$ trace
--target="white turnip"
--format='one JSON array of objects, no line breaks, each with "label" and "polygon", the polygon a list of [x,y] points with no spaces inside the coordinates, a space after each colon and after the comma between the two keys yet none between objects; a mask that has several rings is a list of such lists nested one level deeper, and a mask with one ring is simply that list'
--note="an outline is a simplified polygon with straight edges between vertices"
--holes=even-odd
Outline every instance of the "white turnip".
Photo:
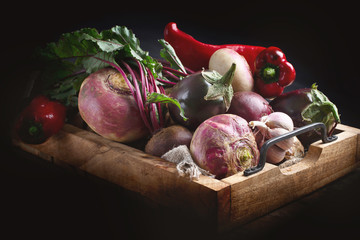
[{"label": "white turnip", "polygon": [[145,125],[141,117],[138,106],[123,77],[117,70],[110,68],[104,68],[88,76],[83,82],[81,86],[78,98],[78,106],[80,115],[92,130],[104,137],[119,142],[130,142],[140,139],[149,134],[148,128]]},{"label": "white turnip", "polygon": [[234,50],[227,48],[221,48],[213,53],[209,61],[209,69],[214,70],[218,72],[223,75],[230,67],[234,63],[237,65],[236,69],[234,73],[234,78],[232,84],[234,92],[245,91],[252,91],[254,84],[254,82],[250,68],[245,58]]},{"label": "white turnip", "polygon": [[259,151],[253,133],[246,120],[238,116],[231,114],[221,114],[212,117],[203,122],[196,130],[194,134],[190,145],[190,149],[194,162],[198,164],[199,167],[204,169],[215,175],[219,179],[232,175],[236,173],[257,165],[259,160]]}]

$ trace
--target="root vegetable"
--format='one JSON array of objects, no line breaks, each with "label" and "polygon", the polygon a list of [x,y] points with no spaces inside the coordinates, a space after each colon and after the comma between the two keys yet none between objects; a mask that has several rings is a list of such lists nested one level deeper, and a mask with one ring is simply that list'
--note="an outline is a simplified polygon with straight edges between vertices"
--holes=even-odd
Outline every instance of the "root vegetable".
[{"label": "root vegetable", "polygon": [[257,165],[259,160],[259,153],[253,133],[246,120],[238,116],[231,114],[222,114],[212,117],[203,122],[196,130],[191,141],[190,150],[195,163],[200,167],[208,171],[213,174],[219,179],[223,178]]},{"label": "root vegetable", "polygon": [[[292,120],[287,114],[280,112],[274,112],[269,115],[262,117],[260,121],[250,121],[249,126],[253,128],[258,128],[255,134],[257,142],[259,148],[261,148],[264,142],[272,138],[277,137],[286,133],[293,130],[294,128]],[[280,162],[284,159],[286,152],[290,150],[293,146],[296,138],[292,137],[279,142],[272,146],[268,149],[266,157],[266,161],[270,163],[276,164]]]},{"label": "root vegetable", "polygon": [[83,82],[80,89],[78,100],[79,113],[83,119],[93,131],[106,138],[120,142],[129,142],[137,140],[147,136],[149,132],[140,115],[139,110],[134,98],[130,92],[128,87],[122,76],[117,70],[110,68],[104,68],[88,76]]},{"label": "root vegetable", "polygon": [[181,145],[185,145],[190,148],[190,143],[193,135],[191,131],[184,127],[179,125],[173,125],[166,128],[161,129],[159,132],[155,133],[145,146],[145,152],[156,156],[160,157],[173,148]]},{"label": "root vegetable", "polygon": [[249,122],[252,121],[257,121],[261,119],[261,117],[268,115],[272,113],[272,109],[267,100],[257,93],[250,91],[245,91],[243,92],[238,92],[234,93],[230,107],[227,113],[234,114],[239,116],[243,118]]},{"label": "root vegetable", "polygon": [[237,67],[235,71],[233,80],[232,85],[234,92],[245,91],[252,91],[254,84],[254,82],[250,68],[245,58],[234,50],[227,48],[221,48],[213,53],[209,61],[209,69],[217,71],[221,74],[225,74],[232,64],[235,63]]}]

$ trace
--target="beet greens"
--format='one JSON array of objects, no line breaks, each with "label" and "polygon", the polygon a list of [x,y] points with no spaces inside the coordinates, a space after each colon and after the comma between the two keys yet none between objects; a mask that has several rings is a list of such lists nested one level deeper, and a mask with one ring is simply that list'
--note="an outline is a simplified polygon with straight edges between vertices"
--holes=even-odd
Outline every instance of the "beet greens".
[{"label": "beet greens", "polygon": [[[151,57],[148,52],[141,49],[140,42],[130,29],[122,26],[116,26],[110,29],[100,32],[92,28],[85,28],[74,32],[63,34],[57,42],[50,43],[44,48],[39,51],[37,55],[42,71],[39,84],[43,88],[40,90],[53,98],[61,101],[68,106],[77,107],[77,96],[82,82],[88,75],[106,67],[113,67],[121,73],[125,80],[138,106],[143,121],[151,133],[153,133],[165,126],[165,109],[159,101],[159,96],[163,96],[162,99],[166,98],[165,93],[164,86],[171,86],[189,74],[185,68],[177,57],[172,47],[164,40],[159,40],[159,43],[164,47],[161,51],[161,56],[167,61],[161,62]],[[168,99],[166,100],[176,102],[176,100]],[[156,93],[156,97],[151,95]]]}]

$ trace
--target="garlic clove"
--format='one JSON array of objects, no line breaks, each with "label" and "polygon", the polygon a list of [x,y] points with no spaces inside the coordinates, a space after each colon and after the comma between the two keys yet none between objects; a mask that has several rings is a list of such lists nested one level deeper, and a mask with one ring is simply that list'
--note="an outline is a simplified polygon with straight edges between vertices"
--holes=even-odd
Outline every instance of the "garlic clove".
[{"label": "garlic clove", "polygon": [[293,131],[294,127],[293,121],[292,120],[289,115],[286,114],[282,112],[274,112],[269,115],[262,118],[261,121],[264,121],[268,127],[272,129],[277,128],[281,128],[285,129],[289,131]]},{"label": "garlic clove", "polygon": [[285,157],[286,151],[285,151],[277,146],[275,145],[274,145],[269,148],[268,148],[266,157],[266,161],[269,163],[276,164],[281,162]]},{"label": "garlic clove", "polygon": [[[277,128],[273,129],[268,129],[266,138],[269,139],[276,137],[277,137],[284,134],[290,132],[285,129],[281,128]],[[294,137],[293,137],[281,141],[275,144],[277,146],[286,151],[292,147],[294,143]]]}]

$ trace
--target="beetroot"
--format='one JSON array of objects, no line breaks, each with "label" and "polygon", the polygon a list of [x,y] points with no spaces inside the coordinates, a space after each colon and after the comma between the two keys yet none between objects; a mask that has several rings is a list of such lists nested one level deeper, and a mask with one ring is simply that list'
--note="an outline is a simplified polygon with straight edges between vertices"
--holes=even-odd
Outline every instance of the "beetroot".
[{"label": "beetroot", "polygon": [[259,160],[259,151],[253,133],[246,120],[236,115],[230,114],[221,114],[212,117],[203,122],[196,130],[193,136],[190,146],[190,150],[194,161],[197,165],[213,174],[219,179],[232,175],[236,173],[257,165]]},{"label": "beetroot", "polygon": [[129,142],[137,140],[149,134],[149,132],[140,115],[139,108],[124,79],[120,73],[116,70],[111,68],[104,68],[88,76],[83,82],[80,89],[78,100],[79,113],[83,119],[93,131],[104,137],[115,141],[124,142]]},{"label": "beetroot", "polygon": [[272,109],[268,102],[262,96],[257,93],[250,91],[244,91],[242,92],[238,92],[234,93],[229,110],[226,112],[228,113],[237,115],[243,118],[248,122],[253,121],[258,121],[264,116],[269,115],[272,111]]}]

